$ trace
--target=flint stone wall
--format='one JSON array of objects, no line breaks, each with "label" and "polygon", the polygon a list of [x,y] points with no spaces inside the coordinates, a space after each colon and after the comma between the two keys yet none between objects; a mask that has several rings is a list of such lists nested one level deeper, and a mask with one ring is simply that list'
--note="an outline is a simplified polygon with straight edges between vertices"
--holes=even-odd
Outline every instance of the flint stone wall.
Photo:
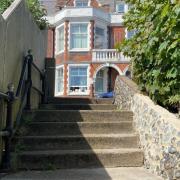
[{"label": "flint stone wall", "polygon": [[143,95],[139,93],[137,85],[133,82],[125,77],[121,77],[119,76],[116,80],[116,86],[115,91],[116,95],[115,102],[118,105],[119,109],[132,110],[134,114],[134,125],[136,129],[140,136],[140,141],[141,147],[144,151],[144,166],[152,172],[163,177],[166,179],[180,179],[180,120],[176,116],[165,109],[156,104],[147,96]]}]

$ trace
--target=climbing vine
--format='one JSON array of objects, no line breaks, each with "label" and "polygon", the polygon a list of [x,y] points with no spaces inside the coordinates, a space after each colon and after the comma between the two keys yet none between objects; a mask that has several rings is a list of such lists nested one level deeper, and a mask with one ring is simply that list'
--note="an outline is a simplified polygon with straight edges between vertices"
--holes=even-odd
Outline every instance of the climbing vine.
[{"label": "climbing vine", "polygon": [[163,106],[171,110],[177,110],[180,103],[180,30],[179,32],[180,24],[180,1],[178,0],[136,0],[125,0],[130,6],[128,13],[125,14],[124,19],[125,26],[130,30],[136,30],[136,34],[130,39],[124,41],[122,45],[118,46],[118,49],[124,52],[124,54],[131,57],[131,63],[133,71],[133,79],[139,86],[142,91],[146,91],[153,100]]},{"label": "climbing vine", "polygon": [[[29,8],[37,24],[40,28],[41,29],[45,29],[47,26],[48,25],[46,19],[44,18],[46,14],[46,10],[41,6],[38,0],[26,0]],[[11,4],[14,0],[0,0],[0,13],[2,14]]]}]

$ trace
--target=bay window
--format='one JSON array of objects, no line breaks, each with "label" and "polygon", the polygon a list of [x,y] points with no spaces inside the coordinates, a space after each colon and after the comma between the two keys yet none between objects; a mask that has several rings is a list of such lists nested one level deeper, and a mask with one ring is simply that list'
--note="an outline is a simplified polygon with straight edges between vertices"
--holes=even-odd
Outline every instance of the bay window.
[{"label": "bay window", "polygon": [[71,49],[87,49],[88,47],[88,24],[86,23],[82,23],[84,24],[71,24]]},{"label": "bay window", "polygon": [[87,73],[88,67],[86,66],[70,66],[69,71],[69,90],[70,94],[86,94],[87,92],[88,87],[87,82],[87,77],[88,79]]}]

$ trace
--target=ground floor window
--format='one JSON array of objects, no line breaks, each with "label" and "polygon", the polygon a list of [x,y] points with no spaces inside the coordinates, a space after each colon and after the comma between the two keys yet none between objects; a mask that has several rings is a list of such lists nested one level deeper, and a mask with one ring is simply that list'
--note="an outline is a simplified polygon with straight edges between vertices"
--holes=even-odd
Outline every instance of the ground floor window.
[{"label": "ground floor window", "polygon": [[70,66],[69,69],[69,93],[72,94],[87,94],[88,86],[88,66]]},{"label": "ground floor window", "polygon": [[56,68],[56,88],[55,86],[56,91],[56,95],[60,95],[63,94],[64,87],[64,83],[63,79],[64,75],[62,74],[64,74],[63,70],[63,66],[62,66],[58,68]]}]

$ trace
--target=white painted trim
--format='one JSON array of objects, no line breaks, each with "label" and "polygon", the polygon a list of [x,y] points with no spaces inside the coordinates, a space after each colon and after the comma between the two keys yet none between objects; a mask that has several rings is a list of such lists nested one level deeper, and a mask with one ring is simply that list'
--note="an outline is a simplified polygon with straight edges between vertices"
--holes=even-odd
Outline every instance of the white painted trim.
[{"label": "white painted trim", "polygon": [[126,73],[129,69],[129,64],[123,71],[123,75],[126,75]]},{"label": "white painted trim", "polygon": [[[89,95],[90,93],[90,84],[91,86],[90,81],[90,64],[68,64],[68,69],[67,67],[68,73],[67,88],[67,94],[69,95],[73,95],[71,96],[76,95]],[[70,84],[69,86],[70,78],[70,67],[79,67],[80,66],[87,67],[87,92],[85,93],[71,93],[69,92]]]},{"label": "white painted trim", "polygon": [[105,12],[100,9],[91,7],[81,7],[83,8],[75,7],[66,7],[60,11],[54,16],[48,16],[47,18],[50,24],[55,25],[55,26],[67,19],[71,22],[74,20],[75,21],[85,21],[90,20],[101,21],[105,23],[110,26],[114,24],[122,26],[122,24],[124,21],[122,17],[123,15],[118,13],[112,12],[114,13],[109,13]]},{"label": "white painted trim", "polygon": [[[69,26],[68,30],[69,28],[68,35],[68,48],[70,52],[83,52],[90,51],[90,37],[91,39],[90,34],[90,22],[71,22],[70,21]],[[71,25],[74,24],[87,24],[87,39],[88,37],[87,42],[87,48],[75,48],[71,49]]]},{"label": "white painted trim", "polygon": [[[64,94],[64,68],[65,70],[64,65],[58,65],[60,66],[56,66],[55,75],[55,91],[54,89],[55,93],[54,91],[55,96],[60,96]],[[57,92],[57,80],[56,82],[57,78],[57,70],[60,69],[63,68],[63,91],[61,92]]]},{"label": "white painted trim", "polygon": [[[55,55],[57,55],[64,52],[65,46],[65,23],[64,23],[60,24],[60,25],[56,27],[55,34]],[[64,27],[64,49],[60,51],[57,51],[59,44],[59,40],[58,42],[59,36],[59,31],[57,31],[61,28]]]},{"label": "white painted trim", "polygon": [[128,31],[126,27],[125,30],[125,39],[128,39]]},{"label": "white painted trim", "polygon": [[107,67],[111,67],[117,70],[119,74],[119,75],[123,75],[123,72],[121,71],[119,67],[114,64],[113,64],[108,63],[104,64],[100,66],[96,69],[96,71],[93,76],[94,81],[96,78],[96,76],[99,70],[101,70],[103,68]]}]

